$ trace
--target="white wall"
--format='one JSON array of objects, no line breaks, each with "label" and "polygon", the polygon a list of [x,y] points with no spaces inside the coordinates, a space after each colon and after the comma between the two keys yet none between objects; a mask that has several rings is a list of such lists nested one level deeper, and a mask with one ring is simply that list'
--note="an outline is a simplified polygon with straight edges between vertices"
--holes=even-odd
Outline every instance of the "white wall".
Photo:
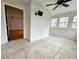
[{"label": "white wall", "polygon": [[[25,5],[19,2],[16,2],[12,0],[3,0],[1,5],[2,9],[1,7],[2,12],[1,15],[2,16],[1,21],[1,44],[7,43],[8,41],[7,37],[8,39],[7,34],[6,23],[5,10],[5,3],[7,5],[21,9],[24,11],[24,38],[29,40],[30,41],[38,40],[39,39],[49,36],[49,31],[50,17],[50,13],[40,5],[37,3],[32,1],[28,2],[29,3]],[[41,16],[35,16],[35,12],[37,11],[40,10],[44,12],[43,16],[39,17]]]},{"label": "white wall", "polygon": [[26,32],[27,38],[30,42],[31,30],[31,1],[29,1],[28,4],[24,5],[27,7],[26,10],[26,20],[25,21],[26,25],[25,29],[26,27]]},{"label": "white wall", "polygon": [[[72,27],[73,17],[77,15],[77,11],[73,11],[65,13],[64,13],[53,16],[51,16],[51,21],[53,17],[54,18],[57,18],[58,19],[57,23],[57,27],[53,28],[54,27],[50,28],[50,34],[56,35],[64,37],[71,39],[76,40],[76,38],[77,34],[76,29],[72,29]],[[59,21],[60,17],[65,17],[68,16],[69,18],[68,27],[66,28],[59,28]]]},{"label": "white wall", "polygon": [[[9,41],[8,40],[7,37],[8,39],[7,34],[6,23],[5,10],[5,4],[10,6],[18,8],[23,10],[24,14],[24,22],[26,20],[25,17],[25,13],[26,9],[25,11],[25,6],[22,4],[18,2],[15,2],[12,0],[7,1],[9,0],[2,0],[1,5],[1,18],[2,16],[1,21],[1,44],[3,44]],[[25,27],[26,23],[24,23],[24,39],[25,38],[28,36],[25,34],[26,32],[26,28]]]},{"label": "white wall", "polygon": [[[7,42],[7,30],[6,30],[6,21],[4,17],[5,17],[5,14],[4,13],[6,13],[4,12],[5,10],[4,10],[4,4],[1,4],[2,6],[1,8],[2,10],[1,10],[1,44],[2,44],[4,43]],[[4,12],[4,13],[3,12]]]},{"label": "white wall", "polygon": [[[34,1],[32,1],[31,4],[31,41],[33,41],[44,38],[49,36],[49,32],[50,20],[50,13],[38,3]],[[35,12],[39,11],[39,10],[43,12],[43,16],[40,16],[36,15],[35,17]]]},{"label": "white wall", "polygon": [[[42,6],[38,3],[34,1],[30,1],[29,3],[25,5],[18,2],[18,3],[11,0],[7,1],[8,0],[3,0],[1,6],[1,11],[2,9],[1,14],[1,18],[2,16],[1,21],[1,44],[8,42],[7,37],[6,23],[5,14],[5,5],[4,7],[5,4],[18,8],[23,10],[24,12],[24,38],[30,40],[28,41],[33,41],[44,38],[49,36],[49,30],[50,22],[52,18],[58,18],[64,16],[69,16],[70,17],[69,22],[69,27],[66,29],[58,28],[58,25],[57,28],[50,28],[50,34],[58,35],[61,36],[66,37],[72,39],[76,39],[76,30],[75,29],[71,29],[71,26],[72,18],[75,14],[76,16],[76,11],[74,11],[66,13],[60,14],[53,16],[52,15],[50,20],[50,12],[48,11]],[[43,11],[44,14],[42,15],[44,16],[40,16],[36,15],[35,17],[35,12],[38,11],[38,10]]]}]

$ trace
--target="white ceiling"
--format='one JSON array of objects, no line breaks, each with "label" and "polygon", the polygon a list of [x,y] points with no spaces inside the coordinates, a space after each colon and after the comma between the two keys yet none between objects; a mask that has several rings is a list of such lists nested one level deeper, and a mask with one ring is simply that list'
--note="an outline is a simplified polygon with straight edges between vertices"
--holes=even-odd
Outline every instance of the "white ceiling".
[{"label": "white ceiling", "polygon": [[[55,14],[53,15],[66,12],[77,10],[77,0],[73,0],[67,3],[67,4],[71,5],[70,6],[66,8],[60,5],[57,9],[53,11],[52,9],[57,5],[49,6],[50,7],[45,6],[46,4],[55,3],[59,0],[33,0],[31,1],[35,1],[45,8],[49,11],[50,11],[51,15]],[[26,4],[31,0],[18,0],[21,2],[25,4]],[[17,0],[15,0],[15,1],[16,1]]]},{"label": "white ceiling", "polygon": [[1,1],[8,2],[16,2],[24,5],[28,3],[30,0],[3,0]]},{"label": "white ceiling", "polygon": [[[77,10],[77,0],[73,0],[67,3],[67,4],[71,5],[70,6],[66,8],[62,6],[60,6],[55,10],[54,11],[52,10],[55,6],[55,5],[47,7],[46,5],[45,7],[46,4],[55,3],[58,1],[56,0],[33,0],[31,1],[35,1],[45,8],[49,11],[51,11],[49,12],[53,15],[54,14],[55,16],[55,14],[67,12]],[[25,4],[24,5],[28,3],[30,0],[11,0],[13,1],[21,4]],[[9,0],[3,0],[6,1],[11,1]]]},{"label": "white ceiling", "polygon": [[22,3],[22,4],[26,4],[31,0],[16,0],[14,1],[18,1]]},{"label": "white ceiling", "polygon": [[33,0],[36,1],[41,5],[51,12],[52,15],[55,14],[53,15],[66,12],[77,10],[77,0],[73,0],[67,3],[67,4],[71,5],[70,6],[66,8],[60,5],[57,9],[53,11],[52,9],[57,5],[48,6],[48,7],[44,5],[52,3],[55,3],[59,0]]}]

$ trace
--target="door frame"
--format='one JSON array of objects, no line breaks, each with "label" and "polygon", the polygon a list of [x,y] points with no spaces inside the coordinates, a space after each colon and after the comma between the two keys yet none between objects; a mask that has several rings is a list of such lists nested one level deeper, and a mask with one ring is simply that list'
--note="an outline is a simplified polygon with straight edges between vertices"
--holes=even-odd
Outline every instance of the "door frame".
[{"label": "door frame", "polygon": [[24,10],[23,9],[12,6],[13,5],[4,4],[4,7],[5,11],[4,9],[5,15],[6,29],[7,33],[6,32],[7,36],[7,41],[9,41],[9,37],[8,30],[7,21],[8,23],[7,19],[8,21],[7,16],[6,6],[9,6],[17,9],[22,10],[23,14],[23,39],[24,37]]},{"label": "door frame", "polygon": [[6,4],[5,6],[5,15],[6,25],[7,33],[7,37],[8,39],[7,40],[9,41],[9,37],[8,30],[8,26],[7,22],[8,24],[7,15]]}]

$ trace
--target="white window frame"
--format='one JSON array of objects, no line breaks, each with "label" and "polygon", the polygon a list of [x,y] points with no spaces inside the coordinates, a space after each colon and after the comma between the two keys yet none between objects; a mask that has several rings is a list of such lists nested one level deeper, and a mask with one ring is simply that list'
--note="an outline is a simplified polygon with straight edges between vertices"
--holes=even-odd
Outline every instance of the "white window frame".
[{"label": "white window frame", "polygon": [[75,29],[77,28],[77,16],[75,16],[73,17],[72,28]]},{"label": "white window frame", "polygon": [[59,28],[67,28],[68,26],[68,21],[69,17],[61,17],[59,23]]},{"label": "white window frame", "polygon": [[52,19],[51,23],[51,27],[56,27],[57,25],[57,18],[53,18],[55,19]]}]

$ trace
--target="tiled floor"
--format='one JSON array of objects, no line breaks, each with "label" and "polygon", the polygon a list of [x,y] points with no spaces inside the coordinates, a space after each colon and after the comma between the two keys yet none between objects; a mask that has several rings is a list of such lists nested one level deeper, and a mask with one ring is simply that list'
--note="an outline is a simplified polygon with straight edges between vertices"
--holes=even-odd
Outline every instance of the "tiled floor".
[{"label": "tiled floor", "polygon": [[76,56],[77,58],[76,52],[77,54],[77,47],[76,43],[77,45],[76,41],[75,41],[68,39],[56,36],[50,36],[47,38],[35,41],[31,43],[23,39],[18,40],[9,42],[3,45],[2,44],[1,50],[2,48],[2,56],[1,54],[2,58],[3,59],[77,59]]}]

